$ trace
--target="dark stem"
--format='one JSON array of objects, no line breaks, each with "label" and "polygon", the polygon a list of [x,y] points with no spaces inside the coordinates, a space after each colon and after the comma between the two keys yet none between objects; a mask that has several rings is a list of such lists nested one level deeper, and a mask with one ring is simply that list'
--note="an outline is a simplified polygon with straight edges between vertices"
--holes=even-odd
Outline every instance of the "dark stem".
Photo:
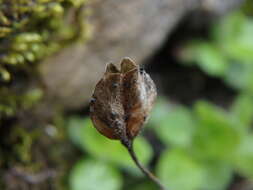
[{"label": "dark stem", "polygon": [[141,164],[137,158],[136,154],[135,153],[133,148],[133,144],[132,141],[126,141],[128,142],[124,141],[124,143],[122,140],[122,143],[127,149],[131,157],[135,163],[138,168],[151,180],[158,186],[159,186],[160,190],[166,190],[165,186],[163,185],[155,175]]}]

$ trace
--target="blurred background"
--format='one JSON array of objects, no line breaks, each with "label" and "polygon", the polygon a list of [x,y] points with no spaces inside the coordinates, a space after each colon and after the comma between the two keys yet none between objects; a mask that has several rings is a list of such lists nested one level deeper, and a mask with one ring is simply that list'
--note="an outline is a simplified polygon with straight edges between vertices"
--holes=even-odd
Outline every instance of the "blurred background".
[{"label": "blurred background", "polygon": [[123,57],[129,57],[142,66],[151,76],[157,85],[158,97],[149,119],[142,132],[135,140],[135,150],[141,162],[153,171],[170,190],[253,190],[253,133],[252,129],[253,113],[253,0],[130,0],[126,1],[110,0],[0,0],[0,185],[0,189],[13,190],[129,190],[154,190],[158,189],[136,167],[125,149],[119,142],[107,139],[94,129],[88,115],[88,103],[96,83],[103,74],[106,63],[111,62],[118,64]]}]

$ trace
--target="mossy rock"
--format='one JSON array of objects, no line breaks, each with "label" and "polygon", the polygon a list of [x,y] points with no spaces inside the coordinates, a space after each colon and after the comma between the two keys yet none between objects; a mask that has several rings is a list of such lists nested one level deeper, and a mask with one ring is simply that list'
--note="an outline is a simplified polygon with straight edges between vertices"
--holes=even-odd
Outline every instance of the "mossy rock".
[{"label": "mossy rock", "polygon": [[74,154],[75,150],[68,141],[65,134],[65,130],[62,123],[56,122],[57,118],[62,118],[61,109],[54,109],[56,114],[46,118],[36,110],[42,102],[45,94],[44,88],[37,70],[40,61],[53,54],[72,43],[81,40],[85,40],[87,36],[86,9],[85,10],[86,0],[0,0],[0,110],[0,130],[1,134],[0,143],[0,189],[60,189],[62,190],[67,188],[66,180],[67,170],[70,166],[71,160],[67,158]]},{"label": "mossy rock", "polygon": [[58,51],[69,44],[79,40],[85,40],[87,36],[88,26],[85,20],[87,14],[83,7],[85,6],[87,0],[20,0],[0,0],[0,96],[4,97],[0,102],[0,116],[8,115],[15,115],[18,105],[24,105],[26,101],[16,95],[25,96],[26,92],[30,87],[31,82],[37,77],[37,66],[40,60]]}]

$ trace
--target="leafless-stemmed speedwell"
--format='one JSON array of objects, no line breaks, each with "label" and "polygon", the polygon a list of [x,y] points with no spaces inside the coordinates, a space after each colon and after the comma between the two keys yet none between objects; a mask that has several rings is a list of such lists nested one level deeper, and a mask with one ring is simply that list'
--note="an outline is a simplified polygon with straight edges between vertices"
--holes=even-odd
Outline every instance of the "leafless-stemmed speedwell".
[{"label": "leafless-stemmed speedwell", "polygon": [[143,173],[158,185],[162,190],[166,189],[155,176],[147,169],[141,165],[137,158],[133,149],[133,141],[140,131],[150,112],[157,95],[155,84],[147,73],[136,64],[128,58],[122,59],[120,71],[114,64],[111,63],[106,66],[106,70],[103,77],[96,85],[90,104],[90,115],[94,125],[101,134],[111,139],[115,139],[120,140],[122,144],[126,147],[132,158],[135,163]]}]

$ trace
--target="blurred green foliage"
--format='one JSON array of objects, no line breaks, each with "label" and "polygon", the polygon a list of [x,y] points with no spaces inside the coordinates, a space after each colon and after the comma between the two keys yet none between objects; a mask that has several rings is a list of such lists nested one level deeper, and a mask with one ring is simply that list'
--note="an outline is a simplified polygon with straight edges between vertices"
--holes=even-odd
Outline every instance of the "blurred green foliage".
[{"label": "blurred green foliage", "polygon": [[[156,173],[166,186],[171,189],[190,190],[225,190],[231,181],[232,177],[235,172],[251,180],[253,179],[253,135],[250,126],[253,120],[253,99],[246,95],[240,95],[234,102],[228,111],[204,101],[197,101],[192,109],[181,106],[171,106],[168,102],[163,99],[159,99],[153,110],[148,126],[158,137],[166,147],[158,161],[156,168]],[[104,164],[113,171],[123,169],[131,175],[140,175],[138,171],[124,147],[117,141],[108,139],[98,133],[92,125],[91,121],[87,118],[71,117],[68,121],[68,130],[71,139],[87,156],[79,162],[86,163],[87,158],[92,159],[94,163]],[[72,190],[78,190],[78,186],[80,182],[82,187],[89,187],[89,181],[84,180],[78,180],[79,178],[94,177],[91,181],[95,180],[98,174],[90,175],[85,171],[78,169],[80,163],[78,162],[71,172],[70,183]],[[136,137],[135,149],[138,156],[143,163],[147,165],[153,155],[149,144],[141,137]],[[122,186],[122,173],[118,172],[119,178],[112,177],[114,172],[108,174],[105,178],[101,178],[102,183],[114,182],[115,178]],[[142,187],[131,187],[131,188],[142,189]],[[142,186],[148,185],[146,181]],[[156,189],[151,186],[150,189]],[[88,190],[94,188],[86,188]],[[104,189],[107,190],[105,185]]]},{"label": "blurred green foliage", "polygon": [[[199,101],[194,105],[192,109],[179,107],[164,109],[169,105],[164,101],[158,102],[151,117],[151,122],[149,123],[163,142],[169,149],[164,152],[158,164],[158,174],[165,184],[172,189],[191,190],[196,190],[200,189],[207,190],[225,190],[229,183],[234,172],[236,172],[249,179],[253,179],[252,171],[253,163],[253,149],[252,145],[253,139],[253,135],[250,129],[250,125],[253,119],[253,99],[243,95],[238,97],[231,107],[230,111],[226,111],[205,101]],[[160,110],[164,110],[164,114],[155,114]],[[246,105],[244,100],[251,100]],[[245,115],[248,117],[240,117]],[[188,130],[180,130],[184,128]],[[241,112],[238,114],[238,109]],[[160,120],[164,122],[157,122]]]},{"label": "blurred green foliage", "polygon": [[[83,152],[88,154],[95,162],[112,169],[107,171],[107,178],[101,178],[101,184],[110,182],[114,181],[113,174],[108,173],[112,170],[113,171],[118,169],[116,168],[121,168],[135,176],[140,176],[141,174],[134,164],[125,147],[121,145],[120,141],[111,140],[106,138],[100,134],[98,132],[93,126],[92,122],[87,118],[71,117],[68,121],[68,129],[70,138]],[[144,138],[140,137],[135,140],[135,150],[139,159],[142,163],[146,164],[150,161],[152,154],[151,148]],[[90,172],[83,172],[79,173],[79,169],[75,169],[81,164],[77,163],[77,167],[76,165],[72,172],[72,176],[70,179],[71,190],[77,190],[80,188],[77,188],[79,182],[73,176],[78,176],[83,175],[83,179],[89,176],[90,181],[96,181],[97,177],[94,173],[91,177]],[[103,190],[111,190],[111,186],[103,186]],[[80,161],[82,163],[86,163],[85,158]],[[83,188],[87,185],[85,181],[83,181]],[[119,179],[122,178],[121,174],[117,174],[120,176]],[[99,187],[95,185],[94,190]],[[94,188],[88,188],[88,189],[92,190]],[[120,181],[119,184],[122,185]]]},{"label": "blurred green foliage", "polygon": [[[209,40],[197,39],[189,42],[182,50],[180,57],[184,64],[189,65],[197,65],[207,74],[214,77],[219,77],[227,84],[238,91],[238,95],[228,111],[222,109],[207,102],[199,101],[194,105],[191,111],[188,111],[187,127],[183,126],[192,132],[194,130],[194,134],[188,132],[176,134],[177,130],[173,130],[173,128],[178,128],[179,123],[175,121],[181,122],[185,120],[186,109],[176,108],[172,113],[177,119],[173,119],[167,120],[167,127],[160,125],[160,130],[156,132],[158,134],[166,130],[174,135],[179,137],[174,139],[186,138],[188,143],[182,144],[175,144],[175,141],[167,135],[166,140],[162,140],[173,148],[168,153],[168,164],[172,163],[170,154],[175,154],[173,149],[178,149],[191,159],[196,162],[205,174],[202,173],[204,184],[199,184],[194,187],[185,189],[193,189],[224,190],[229,183],[233,174],[236,173],[250,180],[253,180],[253,136],[252,131],[253,109],[253,22],[252,16],[248,16],[250,6],[244,6],[242,10],[234,12],[215,23],[211,29]],[[196,175],[195,173],[186,175],[182,172],[182,176],[176,179],[183,179],[187,177]],[[160,172],[161,177],[167,176],[165,169]],[[160,162],[162,169],[167,165],[164,160],[164,166]],[[170,187],[178,187],[171,182]],[[253,2],[249,1],[247,5]],[[176,159],[174,165],[177,164]],[[169,112],[167,117],[169,119]],[[171,168],[170,172],[173,172]]]},{"label": "blurred green foliage", "polygon": [[245,14],[243,11],[238,11],[230,14],[214,24],[211,30],[210,40],[194,40],[188,43],[183,49],[181,54],[181,59],[186,65],[196,64],[206,73],[211,76],[219,77],[224,80],[227,84],[236,89],[247,92],[253,94],[253,34],[252,36],[253,28],[253,19]]},{"label": "blurred green foliage", "polygon": [[[235,12],[223,18],[211,28],[211,33],[210,40],[195,40],[188,43],[182,51],[181,58],[186,65],[196,64],[208,75],[221,78],[225,83],[238,90],[239,94],[228,112],[205,102],[196,102],[191,113],[195,118],[195,134],[192,139],[192,143],[190,148],[192,157],[202,162],[218,162],[221,167],[226,167],[226,170],[216,171],[216,177],[221,172],[227,171],[227,176],[231,176],[234,171],[249,179],[253,180],[253,150],[252,146],[253,140],[253,135],[251,130],[253,115],[253,24],[253,20],[249,15],[249,6],[244,6],[244,10]],[[222,179],[225,186],[229,181],[229,177],[218,177],[217,182],[222,185]],[[217,188],[212,189],[225,189],[225,187]],[[249,1],[247,5],[253,2]],[[176,117],[180,117],[179,113]]]},{"label": "blurred green foliage", "polygon": [[[70,136],[74,143],[79,146],[82,150],[97,159],[103,160],[114,165],[125,168],[134,173],[139,172],[130,158],[127,151],[125,147],[123,147],[119,141],[107,139],[99,133],[97,131],[93,126],[92,122],[88,119],[75,118],[71,118],[69,121],[68,128]],[[140,137],[135,141],[134,147],[135,146],[136,153],[141,162],[145,164],[150,160],[152,153],[150,146],[147,143],[144,138]]]},{"label": "blurred green foliage", "polygon": [[101,188],[107,190],[119,190],[122,185],[122,178],[118,170],[110,165],[101,161],[89,159],[90,160],[83,159],[77,163],[73,169],[72,173],[70,175],[70,185],[72,190],[100,190]]}]

